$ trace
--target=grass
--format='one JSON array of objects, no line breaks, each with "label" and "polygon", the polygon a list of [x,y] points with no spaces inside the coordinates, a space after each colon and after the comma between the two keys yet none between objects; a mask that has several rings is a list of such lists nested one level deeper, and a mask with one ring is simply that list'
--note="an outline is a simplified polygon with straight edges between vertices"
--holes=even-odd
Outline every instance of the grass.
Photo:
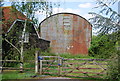
[{"label": "grass", "polygon": [[71,58],[75,59],[80,58],[85,58],[94,59],[94,57],[91,57],[87,55],[82,55],[84,54],[80,55],[82,54],[73,55],[68,53],[63,53],[65,54],[59,54],[60,57],[67,58]]},{"label": "grass", "polygon": [[[19,70],[4,70],[1,75],[2,76],[2,79],[27,79],[30,78],[30,76],[32,76],[35,75],[34,69],[26,69],[26,70],[24,70],[24,73],[19,73]],[[30,63],[30,62],[29,63],[24,63],[24,68],[34,68],[34,63]],[[17,64],[15,66],[13,66],[13,68],[19,68],[20,67],[20,64]],[[12,66],[11,66],[12,67]]]},{"label": "grass", "polygon": [[[31,78],[30,76],[34,76],[36,74],[29,72],[31,73],[20,73],[17,71],[7,71],[9,72],[4,72],[2,75],[2,79],[1,77],[2,80],[7,79],[11,79],[9,80],[14,79],[40,79],[40,77],[35,78]],[[83,78],[85,77],[70,77],[66,76],[69,78],[76,79],[81,79],[92,80],[103,81],[103,79],[97,78],[93,78],[87,77]],[[50,74],[48,75],[47,73],[46,77],[47,76],[56,77],[54,76],[58,77],[58,76],[54,74]],[[42,76],[41,78],[43,78]]]},{"label": "grass", "polygon": [[[90,81],[92,80],[95,81],[93,80],[98,81],[108,81],[106,80],[101,78],[97,78],[87,77],[78,77],[66,76],[62,76],[64,77],[74,79],[79,79],[83,81],[83,80],[87,81],[85,80],[90,80]],[[52,77],[59,77],[57,75],[53,74],[45,74]],[[60,77],[62,77],[61,75]]]},{"label": "grass", "polygon": [[7,72],[3,72],[2,75],[2,79],[29,79],[31,75],[32,76],[36,74],[31,72],[30,73],[28,72],[23,73],[19,73],[19,71],[5,71]]}]

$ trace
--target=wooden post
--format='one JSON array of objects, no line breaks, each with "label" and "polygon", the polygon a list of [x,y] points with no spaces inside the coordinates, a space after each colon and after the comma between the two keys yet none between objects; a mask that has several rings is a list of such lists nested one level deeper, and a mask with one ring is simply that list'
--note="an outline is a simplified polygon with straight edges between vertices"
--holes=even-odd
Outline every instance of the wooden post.
[{"label": "wooden post", "polygon": [[62,60],[59,56],[58,58],[59,60],[58,64],[59,62],[58,67],[59,71],[58,72],[59,77],[61,74],[61,70]]},{"label": "wooden post", "polygon": [[42,75],[42,60],[40,60],[40,75]]},{"label": "wooden post", "polygon": [[38,73],[38,51],[36,49],[35,54],[35,73]]}]

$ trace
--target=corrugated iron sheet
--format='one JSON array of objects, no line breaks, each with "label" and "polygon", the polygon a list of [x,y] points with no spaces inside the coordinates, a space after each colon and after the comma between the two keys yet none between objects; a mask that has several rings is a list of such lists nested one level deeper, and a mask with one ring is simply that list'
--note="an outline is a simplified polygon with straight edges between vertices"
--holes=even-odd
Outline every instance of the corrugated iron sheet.
[{"label": "corrugated iron sheet", "polygon": [[53,53],[63,53],[80,54],[88,54],[88,49],[90,45],[91,39],[91,33],[92,29],[91,25],[87,20],[80,16],[75,14],[69,13],[58,13],[60,14],[56,14],[49,17],[44,20],[40,23],[40,34],[42,38],[47,40],[51,41],[50,46],[52,50]]}]

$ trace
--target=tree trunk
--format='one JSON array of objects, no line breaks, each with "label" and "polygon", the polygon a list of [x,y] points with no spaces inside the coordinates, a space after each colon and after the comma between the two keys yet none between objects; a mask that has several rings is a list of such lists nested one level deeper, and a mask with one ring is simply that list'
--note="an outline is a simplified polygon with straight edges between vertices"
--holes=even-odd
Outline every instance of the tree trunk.
[{"label": "tree trunk", "polygon": [[23,72],[23,57],[24,59],[23,55],[23,51],[24,47],[23,49],[24,45],[24,39],[26,27],[27,22],[27,18],[25,21],[25,22],[22,34],[22,35],[21,48],[21,49],[20,53],[21,51],[20,56],[21,54],[20,58],[20,62],[21,60],[20,65],[20,72]]}]

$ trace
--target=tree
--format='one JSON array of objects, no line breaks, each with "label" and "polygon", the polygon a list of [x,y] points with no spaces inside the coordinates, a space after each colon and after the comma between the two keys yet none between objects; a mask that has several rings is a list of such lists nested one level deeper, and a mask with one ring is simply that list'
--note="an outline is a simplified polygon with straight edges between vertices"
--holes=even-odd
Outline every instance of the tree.
[{"label": "tree", "polygon": [[[119,1],[117,0],[97,0],[97,2],[98,6],[95,8],[100,8],[100,12],[99,13],[91,12],[88,14],[92,14],[94,17],[90,19],[91,23],[93,24],[93,28],[97,29],[99,31],[96,33],[100,34],[99,39],[103,38],[101,39],[103,40],[98,41],[100,40],[95,40],[97,41],[97,45],[95,42],[91,44],[96,44],[94,45],[89,49],[93,51],[94,50],[95,53],[96,50],[95,51],[94,49],[95,49],[99,50],[99,52],[103,53],[101,52],[104,51],[99,49],[104,49],[102,48],[106,49],[104,50],[105,52],[108,51],[109,54],[111,52],[112,48],[111,50],[107,49],[106,46],[110,48],[113,47],[114,47],[113,49],[115,49],[115,44],[115,43],[120,41],[120,14],[113,10],[110,6],[111,5],[113,5]],[[110,57],[111,60],[109,64],[111,64],[108,67],[108,74],[107,78],[111,80],[110,81],[116,80],[114,81],[116,81],[120,80],[120,75],[118,69],[119,71],[119,67],[118,63],[119,63],[120,50],[118,50],[114,51],[111,55],[111,59]],[[109,43],[109,41],[113,42],[113,45],[111,46],[112,43]],[[105,36],[109,37],[106,39],[108,40],[104,39],[104,37],[106,38]],[[100,44],[101,41],[102,41],[104,42],[101,42],[105,44]],[[99,45],[104,45],[102,46]],[[93,49],[92,48],[92,47],[93,47]]]},{"label": "tree", "polygon": [[96,4],[98,4],[98,6],[94,8],[100,8],[102,9],[98,12],[100,13],[91,12],[88,14],[92,14],[94,17],[90,19],[91,23],[93,24],[93,28],[98,29],[96,30],[100,30],[96,33],[108,34],[108,33],[120,31],[120,22],[119,24],[120,20],[120,14],[113,10],[110,6],[110,5],[114,5],[118,0],[106,0],[106,3],[105,0],[97,0]]},{"label": "tree", "polygon": [[114,32],[113,34],[106,35],[102,35],[102,37],[100,33],[98,36],[93,36],[92,38],[91,45],[89,49],[89,55],[95,57],[104,58],[107,59],[105,58],[110,58],[114,53],[115,51],[116,53],[115,43],[116,45],[116,40],[111,39],[111,36],[114,36]]},{"label": "tree", "polygon": [[25,20],[24,28],[22,33],[21,44],[21,51],[20,49],[21,54],[20,52],[21,56],[20,59],[21,57],[21,62],[20,67],[22,72],[23,66],[23,50],[24,48],[23,49],[24,43],[24,39],[25,35],[24,37],[26,30],[27,21],[28,19],[32,20],[33,23],[36,24],[37,24],[37,19],[35,17],[35,12],[39,10],[46,10],[46,15],[48,15],[48,13],[52,14],[51,13],[51,11],[49,13],[49,6],[50,8],[52,8],[51,4],[50,7],[48,3],[49,2],[43,1],[45,2],[13,2],[12,5],[14,7],[17,9],[21,12],[27,15],[26,16],[27,18],[29,18]]},{"label": "tree", "polygon": [[11,42],[10,41],[14,39],[14,38],[9,41],[5,38],[4,38],[6,41],[7,42],[19,52],[21,57],[20,58],[21,64],[20,62],[21,73],[23,70],[23,59],[24,55],[23,54],[24,46],[24,42],[25,32],[30,29],[27,29],[28,20],[29,21],[33,23],[33,24],[37,26],[38,22],[37,18],[35,18],[35,13],[38,11],[43,11],[41,12],[45,11],[47,16],[49,13],[49,15],[52,14],[52,3],[50,2],[45,1],[41,2],[41,0],[37,2],[26,2],[28,1],[20,2],[12,2],[12,6],[14,10],[13,9],[14,13],[17,9],[18,10],[24,14],[25,14],[27,18],[25,20],[23,29],[21,35],[22,39],[21,37],[21,42],[20,49],[19,49]]},{"label": "tree", "polygon": [[20,2],[12,2],[12,6],[19,11],[26,15],[26,17],[32,21],[33,23],[37,25],[38,23],[39,25],[38,20],[35,16],[35,13],[38,12],[45,12],[46,14],[46,16],[48,16],[52,14],[52,5],[53,7],[52,2],[48,2],[45,0],[46,1],[42,0],[44,1],[39,0],[36,2],[26,2],[28,1]]}]

